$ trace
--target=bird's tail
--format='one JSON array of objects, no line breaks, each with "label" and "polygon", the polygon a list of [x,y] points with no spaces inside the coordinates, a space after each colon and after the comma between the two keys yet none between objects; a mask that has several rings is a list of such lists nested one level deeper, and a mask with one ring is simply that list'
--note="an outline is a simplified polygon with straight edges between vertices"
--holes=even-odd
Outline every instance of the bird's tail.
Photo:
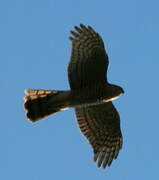
[{"label": "bird's tail", "polygon": [[[25,103],[24,101],[24,106],[27,112],[27,117],[30,121],[35,122],[44,118],[48,116],[56,113],[62,110],[67,109],[67,98],[65,94],[66,91],[58,91],[40,90],[32,90],[28,89],[30,90],[25,90],[25,92],[26,96],[24,97]],[[63,96],[58,96],[61,95],[64,94]]]}]

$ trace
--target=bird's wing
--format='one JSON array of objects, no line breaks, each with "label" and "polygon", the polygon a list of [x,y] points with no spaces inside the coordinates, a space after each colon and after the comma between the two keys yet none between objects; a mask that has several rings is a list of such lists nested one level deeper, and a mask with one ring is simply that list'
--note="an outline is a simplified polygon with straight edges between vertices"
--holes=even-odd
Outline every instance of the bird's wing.
[{"label": "bird's wing", "polygon": [[104,169],[107,165],[110,166],[113,160],[117,158],[120,148],[121,150],[122,144],[122,136],[120,128],[120,119],[119,115],[117,111],[111,102],[108,103],[106,103],[94,106],[85,107],[77,108],[75,109],[78,123],[81,131],[88,140],[92,146],[94,151],[94,161],[98,161],[97,162],[98,167],[102,166]]},{"label": "bird's wing", "polygon": [[71,88],[72,89],[76,89],[100,82],[102,82],[106,81],[106,73],[108,65],[108,57],[105,50],[103,41],[99,34],[94,31],[90,26],[86,27],[85,26],[81,24],[80,27],[75,26],[75,31],[71,31],[72,37],[69,38],[72,42],[72,51],[71,60],[68,67],[68,73],[69,81]]}]

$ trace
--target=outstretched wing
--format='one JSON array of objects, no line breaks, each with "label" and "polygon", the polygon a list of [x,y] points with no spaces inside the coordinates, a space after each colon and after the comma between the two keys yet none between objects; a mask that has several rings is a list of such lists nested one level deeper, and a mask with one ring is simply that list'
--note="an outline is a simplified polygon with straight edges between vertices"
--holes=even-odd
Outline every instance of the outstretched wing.
[{"label": "outstretched wing", "polygon": [[120,119],[119,115],[117,111],[111,102],[108,103],[106,103],[94,106],[84,107],[80,108],[76,108],[76,113],[77,119],[80,129],[92,146],[94,151],[94,161],[97,161],[98,167],[102,166],[104,169],[107,165],[110,166],[113,160],[117,158],[120,148],[121,150],[122,144],[122,136],[120,128]]},{"label": "outstretched wing", "polygon": [[105,50],[103,41],[99,34],[94,31],[90,26],[86,27],[85,26],[81,24],[80,27],[75,26],[75,31],[71,31],[71,33],[73,37],[69,37],[72,42],[72,51],[71,60],[68,67],[68,73],[69,81],[71,89],[76,89],[80,88],[101,82],[105,82],[107,80],[106,75],[106,73],[108,65],[108,57]]}]

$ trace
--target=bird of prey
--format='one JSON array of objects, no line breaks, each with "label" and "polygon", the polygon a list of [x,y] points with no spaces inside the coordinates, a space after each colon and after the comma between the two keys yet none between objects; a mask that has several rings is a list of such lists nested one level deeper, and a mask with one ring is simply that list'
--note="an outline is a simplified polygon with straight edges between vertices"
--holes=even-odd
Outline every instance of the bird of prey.
[{"label": "bird of prey", "polygon": [[122,136],[120,126],[120,118],[118,113],[112,102],[112,101],[120,96],[124,93],[124,90],[120,87],[109,83],[106,76],[108,65],[108,56],[105,50],[104,43],[101,37],[92,27],[88,26],[87,27],[82,24],[79,26],[74,26],[75,30],[71,32],[71,37],[69,37],[72,43],[72,50],[71,59],[69,63],[68,70],[68,77],[71,90],[62,91],[54,90],[33,90],[29,89],[25,90],[25,94],[26,93],[24,106],[27,112],[27,117],[30,121],[35,122],[44,118],[48,116],[69,108],[75,108],[76,115],[78,124],[81,131],[87,139],[91,145],[93,149],[94,153],[94,161],[97,162],[97,166],[105,168],[106,166],[110,166],[113,160],[117,158],[119,152],[122,146]]}]

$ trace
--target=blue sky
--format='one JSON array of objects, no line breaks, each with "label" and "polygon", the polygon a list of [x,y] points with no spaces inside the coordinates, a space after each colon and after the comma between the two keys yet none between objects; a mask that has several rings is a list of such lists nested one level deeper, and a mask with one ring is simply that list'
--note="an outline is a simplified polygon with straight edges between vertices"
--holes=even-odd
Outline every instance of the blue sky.
[{"label": "blue sky", "polygon": [[[158,48],[159,36],[158,10],[159,2],[155,0],[150,1],[146,0],[122,0],[118,1],[98,0],[80,0],[82,1],[70,0],[65,1],[57,0],[6,0],[0,2],[0,47],[1,51],[0,56],[1,108],[0,145],[0,179],[7,180],[31,180],[74,179],[79,180],[88,178],[94,180],[98,179],[103,180],[107,179],[112,180],[116,179],[127,180],[140,179],[145,180],[156,179],[159,177],[158,173],[159,147],[158,139],[159,133],[159,111],[158,99],[159,85],[158,81],[159,77],[159,52]],[[124,96],[114,102],[121,116],[121,126],[124,139],[124,143],[123,148],[119,155],[117,160],[113,162],[112,166],[106,170],[98,169],[93,161],[93,153],[91,147],[81,134],[78,128],[75,117],[74,110],[65,111],[50,117],[38,123],[33,124],[26,120],[23,104],[24,89],[28,88],[41,89],[68,89],[69,87],[67,76],[67,66],[70,58],[71,48],[71,44],[68,39],[69,31],[76,25],[80,24],[91,25],[103,38],[110,60],[110,65],[108,75],[109,82],[122,86],[125,91]]]}]

